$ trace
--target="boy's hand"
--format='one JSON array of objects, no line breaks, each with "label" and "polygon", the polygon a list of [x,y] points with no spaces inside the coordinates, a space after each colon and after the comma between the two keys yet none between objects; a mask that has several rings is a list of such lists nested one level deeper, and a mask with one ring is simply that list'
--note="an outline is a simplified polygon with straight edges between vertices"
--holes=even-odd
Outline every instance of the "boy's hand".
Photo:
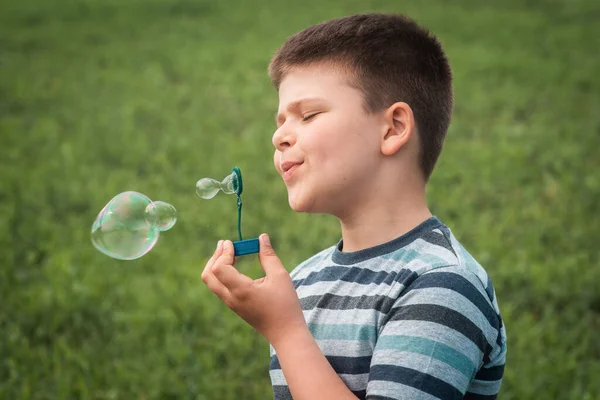
[{"label": "boy's hand", "polygon": [[247,276],[242,274],[234,268],[235,261],[233,244],[230,240],[219,241],[216,251],[208,262],[202,274],[202,279],[209,288],[213,292],[230,308],[253,327],[273,345],[286,337],[290,333],[298,330],[307,328],[298,298],[291,279],[271,246],[267,235],[260,235],[260,246],[259,259],[265,273],[265,277],[254,280]]}]

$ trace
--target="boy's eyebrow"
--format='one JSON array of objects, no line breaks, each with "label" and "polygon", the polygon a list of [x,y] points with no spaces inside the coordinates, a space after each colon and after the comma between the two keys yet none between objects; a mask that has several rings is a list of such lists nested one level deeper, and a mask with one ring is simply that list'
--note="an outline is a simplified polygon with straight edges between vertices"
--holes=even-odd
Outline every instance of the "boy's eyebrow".
[{"label": "boy's eyebrow", "polygon": [[[312,102],[324,101],[324,99],[323,98],[315,97],[307,97],[309,98],[304,98],[294,101],[290,103],[286,106],[287,111],[291,111],[295,109],[298,109],[302,104]],[[277,113],[275,116],[275,122],[278,123],[283,118],[282,114]]]}]

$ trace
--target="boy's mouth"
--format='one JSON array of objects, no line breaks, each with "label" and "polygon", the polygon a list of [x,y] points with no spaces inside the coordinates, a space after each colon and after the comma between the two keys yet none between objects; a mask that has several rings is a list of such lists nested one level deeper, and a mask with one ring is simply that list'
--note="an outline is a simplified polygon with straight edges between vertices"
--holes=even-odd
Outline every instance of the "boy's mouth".
[{"label": "boy's mouth", "polygon": [[288,161],[281,163],[281,169],[284,173],[294,167],[302,164],[302,162]]},{"label": "boy's mouth", "polygon": [[295,172],[303,163],[301,162],[295,162],[287,161],[281,164],[282,175],[285,182],[287,182],[292,179],[293,176]]}]

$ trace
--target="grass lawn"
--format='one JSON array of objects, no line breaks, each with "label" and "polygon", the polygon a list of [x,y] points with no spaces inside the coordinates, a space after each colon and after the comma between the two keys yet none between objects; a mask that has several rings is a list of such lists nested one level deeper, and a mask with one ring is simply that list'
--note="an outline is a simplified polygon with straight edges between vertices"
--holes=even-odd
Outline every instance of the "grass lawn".
[{"label": "grass lawn", "polygon": [[[270,58],[287,37],[310,24],[356,12],[387,11],[407,13],[437,33],[445,46],[455,74],[456,109],[445,148],[428,190],[431,209],[486,268],[493,279],[509,335],[507,366],[500,399],[600,399],[600,249],[600,155],[600,4],[595,0],[555,1],[380,1],[226,2],[183,0],[4,0],[0,17],[0,217],[0,389],[1,399],[264,399],[272,397],[268,376],[268,343],[215,298],[202,283],[199,274],[220,238],[237,238],[236,197],[221,194],[211,201],[197,197],[194,185],[200,177],[224,178],[235,164],[244,172],[244,235],[250,238],[267,231],[287,269],[340,239],[337,221],[328,216],[296,214],[288,208],[285,187],[272,166],[272,136],[277,98],[265,71]],[[145,258],[127,262],[107,258],[90,244],[90,228],[98,212],[116,194],[132,189],[176,206],[180,220]],[[245,257],[238,266],[253,277],[260,277],[260,266],[254,257]]]}]

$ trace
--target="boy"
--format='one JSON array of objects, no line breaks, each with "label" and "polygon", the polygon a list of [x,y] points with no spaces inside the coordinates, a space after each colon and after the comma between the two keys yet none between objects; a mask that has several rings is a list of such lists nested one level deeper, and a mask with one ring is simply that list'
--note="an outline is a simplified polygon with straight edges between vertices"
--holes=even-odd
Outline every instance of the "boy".
[{"label": "boy", "polygon": [[340,219],[342,239],[287,273],[264,234],[260,236],[260,261],[266,276],[255,281],[235,270],[232,242],[220,240],[201,277],[213,292],[268,340],[272,346],[270,372],[275,399],[496,399],[503,375],[506,351],[506,336],[492,284],[484,269],[470,256],[444,224],[431,214],[426,203],[425,186],[439,156],[451,116],[453,100],[450,65],[437,39],[409,18],[397,15],[367,14],[336,19],[307,28],[288,39],[275,55],[268,70],[280,96],[276,130],[272,138],[275,149],[274,164],[287,186],[289,203],[294,212],[329,213]]}]

